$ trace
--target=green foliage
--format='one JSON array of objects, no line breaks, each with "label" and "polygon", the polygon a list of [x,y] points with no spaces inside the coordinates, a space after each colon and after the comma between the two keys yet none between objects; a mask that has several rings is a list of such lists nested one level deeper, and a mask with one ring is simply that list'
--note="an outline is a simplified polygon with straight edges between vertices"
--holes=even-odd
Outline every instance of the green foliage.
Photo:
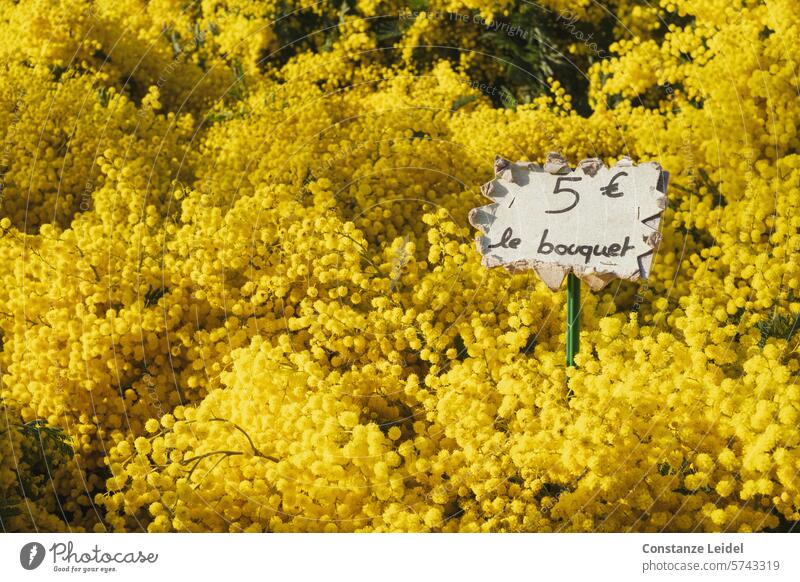
[{"label": "green foliage", "polygon": [[[9,496],[7,497],[0,498],[0,524],[4,524],[7,519],[22,514],[19,505],[21,499],[17,496]],[[5,525],[2,530],[6,530]]]},{"label": "green foliage", "polygon": [[[548,92],[548,78],[556,78],[574,99],[573,105],[578,112],[588,113],[588,79],[585,74],[590,65],[605,55],[612,40],[613,22],[604,20],[590,30],[581,28],[592,26],[584,22],[573,22],[566,16],[531,3],[523,3],[508,15],[497,14],[490,25],[475,11],[450,15],[438,13],[443,25],[455,39],[477,33],[476,62],[465,73],[477,83],[499,88],[491,95],[497,107],[513,108]],[[361,17],[354,2],[346,0],[319,16],[307,10],[292,10],[279,6],[277,13],[281,21],[275,28],[280,48],[274,53],[264,54],[261,62],[266,66],[280,66],[304,50],[330,51],[341,36],[340,28],[347,18]],[[408,14],[428,11],[428,0],[409,0],[406,14],[388,13],[368,18],[369,30],[379,47],[398,50],[406,44],[405,34],[416,20]],[[449,60],[457,67],[462,54],[457,41],[431,40],[429,45],[414,48],[414,64],[422,75],[442,59]],[[380,50],[369,56],[378,60],[391,59],[397,56],[394,50]],[[586,43],[585,54],[568,54],[568,45]]]},{"label": "green foliage", "polygon": [[453,102],[452,107],[451,106],[452,111],[456,111],[462,107],[478,99],[478,95],[472,94],[474,95],[462,95],[456,98]]},{"label": "green foliage", "polygon": [[763,348],[766,345],[769,338],[774,338],[783,339],[789,341],[795,333],[800,323],[800,316],[794,317],[778,313],[775,310],[770,318],[763,320],[756,324],[757,329],[761,332],[761,338],[758,345]]},{"label": "green foliage", "polygon": [[38,419],[12,427],[17,429],[23,437],[20,449],[20,457],[15,460],[14,470],[17,476],[17,486],[15,491],[3,491],[3,496],[0,500],[0,524],[3,530],[7,530],[6,521],[10,518],[21,514],[21,505],[24,499],[38,500],[52,491],[52,474],[55,469],[71,459],[74,454],[70,437],[60,428],[49,426],[46,420]]}]

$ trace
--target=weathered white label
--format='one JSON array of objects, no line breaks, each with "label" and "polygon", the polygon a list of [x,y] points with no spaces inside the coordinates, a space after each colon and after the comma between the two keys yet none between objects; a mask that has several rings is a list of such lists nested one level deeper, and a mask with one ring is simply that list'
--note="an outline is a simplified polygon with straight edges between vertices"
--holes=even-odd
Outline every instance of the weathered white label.
[{"label": "weathered white label", "polygon": [[570,270],[596,291],[615,278],[634,280],[648,277],[654,251],[660,239],[658,229],[661,215],[666,205],[667,175],[655,161],[635,166],[625,157],[610,169],[597,159],[583,160],[574,171],[559,154],[550,153],[544,166],[526,162],[512,163],[499,157],[495,163],[496,178],[482,187],[482,192],[495,203],[471,210],[469,217],[471,224],[483,232],[477,242],[485,267],[503,266],[511,270],[534,269],[551,289],[556,290]]}]

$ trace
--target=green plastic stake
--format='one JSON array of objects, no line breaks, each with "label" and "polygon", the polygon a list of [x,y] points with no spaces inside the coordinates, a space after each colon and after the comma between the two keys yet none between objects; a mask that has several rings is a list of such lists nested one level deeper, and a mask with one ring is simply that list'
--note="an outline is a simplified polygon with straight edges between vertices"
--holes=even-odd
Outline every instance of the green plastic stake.
[{"label": "green plastic stake", "polygon": [[579,349],[580,319],[580,281],[571,271],[568,276],[567,289],[567,323],[566,346],[566,362],[568,367],[574,366],[574,357],[578,353]]}]

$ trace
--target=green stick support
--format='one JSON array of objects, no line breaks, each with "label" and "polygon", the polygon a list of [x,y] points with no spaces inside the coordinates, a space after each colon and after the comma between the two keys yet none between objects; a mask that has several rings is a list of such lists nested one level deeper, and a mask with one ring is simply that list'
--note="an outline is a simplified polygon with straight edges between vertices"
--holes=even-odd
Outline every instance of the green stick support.
[{"label": "green stick support", "polygon": [[580,281],[571,271],[568,276],[567,289],[567,322],[566,345],[566,362],[568,367],[574,366],[574,357],[578,353],[579,349],[580,319]]}]

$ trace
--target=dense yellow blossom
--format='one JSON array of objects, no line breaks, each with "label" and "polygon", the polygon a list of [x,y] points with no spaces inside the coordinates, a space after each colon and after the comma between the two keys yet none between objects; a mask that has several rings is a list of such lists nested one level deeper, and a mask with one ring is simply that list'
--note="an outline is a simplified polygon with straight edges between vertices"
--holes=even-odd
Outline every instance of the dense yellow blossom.
[{"label": "dense yellow blossom", "polygon": [[[313,2],[0,0],[0,485],[3,530],[186,531],[751,531],[782,528],[800,519],[800,393],[796,327],[800,319],[800,145],[795,54],[788,40],[800,35],[800,17],[789,0],[611,1],[606,12],[593,3],[549,0],[540,4],[471,0]],[[466,213],[484,203],[478,187],[491,178],[494,156],[541,161],[553,149],[575,162],[583,158],[657,160],[671,173],[662,244],[647,282],[614,282],[601,293],[583,293],[581,350],[574,369],[564,367],[564,293],[553,293],[533,274],[483,269]],[[537,49],[537,69],[519,67]],[[553,44],[541,44],[541,29],[553,32]]]}]

